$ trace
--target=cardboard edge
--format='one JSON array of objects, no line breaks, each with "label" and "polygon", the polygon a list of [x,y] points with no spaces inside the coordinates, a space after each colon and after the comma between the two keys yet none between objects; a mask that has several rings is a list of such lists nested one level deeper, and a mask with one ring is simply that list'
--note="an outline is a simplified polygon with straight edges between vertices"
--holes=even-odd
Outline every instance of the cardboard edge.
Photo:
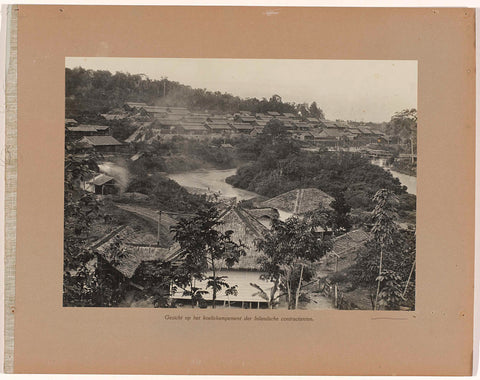
[{"label": "cardboard edge", "polygon": [[5,62],[6,66],[5,121],[5,228],[4,242],[5,256],[4,325],[4,373],[14,373],[14,323],[15,301],[15,275],[16,253],[16,224],[17,178],[17,54],[18,50],[17,37],[18,5],[9,5],[6,11],[6,45]]}]

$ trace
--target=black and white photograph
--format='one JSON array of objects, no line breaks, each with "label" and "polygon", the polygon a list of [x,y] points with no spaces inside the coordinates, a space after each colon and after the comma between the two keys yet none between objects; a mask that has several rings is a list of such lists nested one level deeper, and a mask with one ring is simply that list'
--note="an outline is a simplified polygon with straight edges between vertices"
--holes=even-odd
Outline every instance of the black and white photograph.
[{"label": "black and white photograph", "polygon": [[417,78],[417,60],[210,59],[168,58],[66,57],[65,62],[65,120],[63,307],[330,310],[415,310],[416,279]]}]

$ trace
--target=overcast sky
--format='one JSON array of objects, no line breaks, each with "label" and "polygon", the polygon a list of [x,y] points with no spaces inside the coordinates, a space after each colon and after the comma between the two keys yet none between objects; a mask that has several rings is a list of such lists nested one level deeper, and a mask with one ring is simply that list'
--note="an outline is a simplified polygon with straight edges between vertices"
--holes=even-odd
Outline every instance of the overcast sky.
[{"label": "overcast sky", "polygon": [[150,79],[159,79],[163,76],[194,88],[205,88],[212,91],[226,92],[242,97],[270,98],[274,94],[280,95],[283,101],[300,103],[316,101],[328,119],[337,119],[380,122],[389,120],[394,113],[406,108],[417,108],[417,61],[357,60],[302,60],[244,59],[186,59],[164,58],[122,58],[100,57],[79,58],[66,57],[66,67],[72,68],[80,66],[86,69],[97,69],[147,75]]}]

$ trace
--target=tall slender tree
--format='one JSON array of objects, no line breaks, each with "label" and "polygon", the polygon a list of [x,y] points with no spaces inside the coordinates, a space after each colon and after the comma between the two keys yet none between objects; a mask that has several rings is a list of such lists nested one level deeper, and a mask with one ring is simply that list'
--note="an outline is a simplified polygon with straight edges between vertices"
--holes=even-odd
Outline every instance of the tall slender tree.
[{"label": "tall slender tree", "polygon": [[384,272],[382,267],[384,252],[392,246],[394,242],[393,238],[397,229],[396,219],[397,217],[396,209],[398,204],[398,198],[392,191],[380,188],[374,196],[375,207],[373,211],[373,216],[374,224],[372,231],[374,238],[380,247],[379,258],[379,270],[377,280],[377,289],[375,299],[374,309],[377,310],[379,305],[379,297],[382,280],[384,279]]}]

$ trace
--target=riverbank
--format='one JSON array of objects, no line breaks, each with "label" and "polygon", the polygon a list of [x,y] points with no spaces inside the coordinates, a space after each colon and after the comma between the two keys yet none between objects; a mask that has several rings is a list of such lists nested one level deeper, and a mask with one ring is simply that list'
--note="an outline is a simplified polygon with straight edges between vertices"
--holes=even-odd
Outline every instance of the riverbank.
[{"label": "riverbank", "polygon": [[415,177],[417,176],[417,167],[416,163],[412,164],[411,162],[401,161],[395,160],[392,165],[389,166],[389,169],[402,174]]},{"label": "riverbank", "polygon": [[237,198],[238,201],[251,199],[259,196],[257,194],[250,191],[234,187],[227,183],[225,179],[235,174],[238,169],[234,168],[232,169],[201,169],[180,173],[171,173],[166,175],[169,179],[173,180],[186,189],[195,189],[196,191],[208,194],[216,193],[223,197],[230,198]]}]

